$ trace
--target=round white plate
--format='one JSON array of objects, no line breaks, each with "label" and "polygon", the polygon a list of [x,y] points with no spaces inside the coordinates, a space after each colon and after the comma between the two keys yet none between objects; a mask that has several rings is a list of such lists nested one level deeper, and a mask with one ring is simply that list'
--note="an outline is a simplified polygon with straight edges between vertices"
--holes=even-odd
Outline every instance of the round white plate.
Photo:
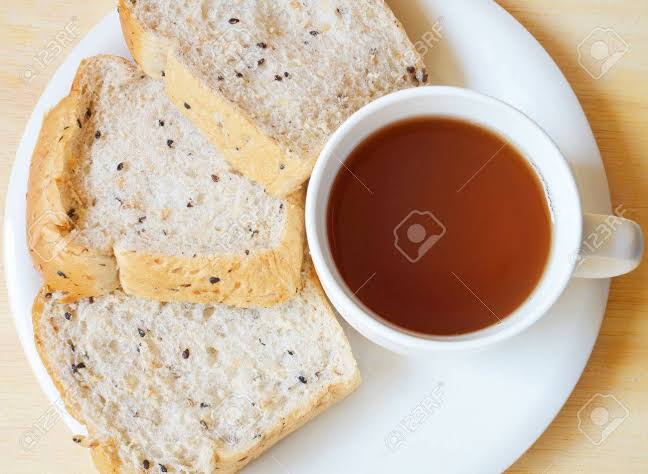
[{"label": "round white plate", "polygon": [[[247,469],[249,473],[279,474],[380,473],[495,473],[506,469],[540,436],[565,402],[583,370],[597,336],[607,300],[609,281],[574,280],[558,303],[538,324],[514,339],[483,352],[408,359],[387,352],[347,329],[365,381],[355,394],[286,439]],[[611,213],[606,177],[593,135],[572,89],[546,52],[522,26],[493,2],[469,0],[391,0],[391,4],[413,41],[422,40],[418,47],[427,49],[426,58],[433,83],[464,86],[500,98],[530,115],[551,135],[569,160],[581,189],[585,212]],[[122,39],[117,13],[113,11],[82,40],[53,77],[34,110],[17,153],[9,187],[5,219],[5,266],[9,295],[18,333],[28,358],[42,386],[53,402],[59,397],[37,355],[34,345],[30,312],[32,301],[41,283],[32,266],[26,246],[25,199],[29,163],[44,113],[67,94],[80,59],[103,52],[130,56]],[[83,428],[68,416],[64,419],[77,432]]]}]

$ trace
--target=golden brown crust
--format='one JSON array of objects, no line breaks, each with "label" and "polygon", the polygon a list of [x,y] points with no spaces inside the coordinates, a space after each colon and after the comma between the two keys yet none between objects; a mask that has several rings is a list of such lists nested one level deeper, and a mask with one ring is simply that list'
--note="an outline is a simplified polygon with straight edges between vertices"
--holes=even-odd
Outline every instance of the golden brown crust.
[{"label": "golden brown crust", "polygon": [[[67,301],[110,293],[121,285],[126,293],[165,301],[196,302],[223,302],[236,306],[269,306],[283,302],[293,296],[299,288],[304,242],[303,192],[299,191],[287,198],[286,221],[284,232],[277,247],[270,250],[252,250],[246,255],[223,255],[188,257],[153,255],[133,251],[103,252],[77,245],[75,225],[64,205],[63,195],[72,187],[65,179],[65,167],[74,166],[79,157],[75,152],[83,129],[76,123],[85,114],[88,104],[83,103],[80,85],[86,61],[79,68],[69,96],[64,99],[46,116],[31,163],[27,199],[27,227],[29,248],[37,270],[43,275],[46,285],[52,290],[66,292]],[[126,59],[118,59],[130,64]]]},{"label": "golden brown crust", "polygon": [[44,278],[47,285],[54,289],[68,293],[70,299],[92,296],[111,292],[119,286],[115,257],[75,244],[74,222],[68,215],[71,210],[65,208],[61,192],[67,187],[64,176],[65,167],[74,160],[75,145],[82,131],[76,122],[85,112],[85,107],[74,85],[72,92],[45,116],[39,138],[31,161],[27,197],[27,228],[28,246],[35,265]]},{"label": "golden brown crust", "polygon": [[[262,184],[269,193],[277,197],[285,196],[297,190],[309,177],[317,156],[317,152],[307,157],[290,154],[281,149],[278,143],[258,129],[246,113],[233,103],[223,97],[216,94],[191,73],[176,57],[172,41],[149,30],[137,20],[126,0],[120,0],[119,5],[120,19],[124,36],[130,51],[136,61],[148,75],[155,78],[164,77],[167,94],[182,113],[186,115],[212,142],[220,148],[228,161],[239,171],[246,176]],[[185,109],[184,102],[192,105],[191,109]]]}]

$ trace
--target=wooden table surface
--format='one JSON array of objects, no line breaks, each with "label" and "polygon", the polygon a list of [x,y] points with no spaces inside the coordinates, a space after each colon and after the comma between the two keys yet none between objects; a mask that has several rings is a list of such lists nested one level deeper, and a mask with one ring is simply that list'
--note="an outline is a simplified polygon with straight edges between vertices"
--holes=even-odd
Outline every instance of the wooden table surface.
[{"label": "wooden table surface", "polygon": [[[501,0],[500,4],[515,16],[543,45],[557,62],[578,95],[592,126],[604,159],[614,204],[623,206],[627,217],[639,221],[648,232],[648,2],[644,0]],[[555,472],[648,473],[648,267],[645,263],[633,274],[614,280],[604,323],[589,364],[571,397],[554,422],[530,450],[511,468],[510,472],[551,473]],[[0,103],[4,112],[2,121],[5,145],[0,150],[0,186],[5,190],[17,146],[30,113],[49,78],[79,39],[114,6],[113,0],[23,0],[19,2],[1,2]],[[51,427],[29,450],[20,445],[26,431],[53,413],[22,353],[8,308],[6,291],[3,284],[0,296],[0,472],[14,474],[30,473],[73,474],[94,472],[87,451],[70,442],[70,434],[62,422],[54,417]],[[578,429],[578,411],[594,397],[612,395],[630,411],[628,417],[597,447]],[[601,78],[595,79],[578,62],[578,46],[593,31],[606,35],[617,34],[629,45],[629,51]],[[66,29],[77,37],[46,65],[37,59],[57,35]],[[609,409],[617,402],[607,397],[603,401]]]}]

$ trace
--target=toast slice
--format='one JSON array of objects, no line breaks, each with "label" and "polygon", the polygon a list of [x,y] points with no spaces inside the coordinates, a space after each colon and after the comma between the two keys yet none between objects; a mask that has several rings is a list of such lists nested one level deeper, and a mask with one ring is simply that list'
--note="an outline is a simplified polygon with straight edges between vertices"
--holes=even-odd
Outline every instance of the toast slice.
[{"label": "toast slice", "polygon": [[223,152],[227,160],[243,174],[261,183],[275,196],[284,196],[294,191],[309,177],[317,157],[329,136],[353,113],[366,104],[386,94],[427,83],[428,76],[420,56],[384,0],[338,0],[330,2],[315,0],[120,0],[119,9],[123,32],[131,53],[145,72],[155,78],[164,78],[169,97]]},{"label": "toast slice", "polygon": [[181,473],[235,473],[279,440],[354,390],[360,382],[360,376],[348,342],[329,305],[312,270],[307,270],[304,288],[293,300],[271,308],[239,309],[226,306],[182,303],[164,303],[128,296],[119,291],[97,298],[62,305],[58,294],[40,293],[33,307],[34,332],[37,348],[70,413],[88,428],[89,438],[73,437],[74,441],[91,448],[94,461],[101,473],[162,472]]},{"label": "toast slice", "polygon": [[127,294],[166,301],[221,302],[238,306],[273,305],[295,295],[300,285],[304,243],[303,198],[301,192],[280,200],[268,195],[261,186],[233,171],[220,152],[167,100],[162,82],[146,77],[133,63],[115,56],[97,56],[82,62],[69,95],[46,116],[31,164],[27,200],[28,241],[32,257],[50,290],[66,292],[68,300],[109,293],[121,286]]}]

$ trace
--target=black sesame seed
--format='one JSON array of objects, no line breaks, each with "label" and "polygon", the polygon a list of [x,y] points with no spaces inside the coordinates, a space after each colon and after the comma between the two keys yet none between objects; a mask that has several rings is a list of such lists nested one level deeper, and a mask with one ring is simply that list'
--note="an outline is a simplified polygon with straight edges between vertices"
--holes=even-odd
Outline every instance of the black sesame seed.
[{"label": "black sesame seed", "polygon": [[300,375],[298,378],[301,383],[303,384],[307,384],[307,379],[303,376]]},{"label": "black sesame seed", "polygon": [[220,75],[216,78],[220,81],[223,81],[224,80],[224,76]]},{"label": "black sesame seed", "polygon": [[288,72],[284,72],[284,77],[288,78],[290,75]]},{"label": "black sesame seed", "polygon": [[92,296],[90,296],[88,300],[89,302],[89,304],[93,304],[94,302],[94,297]]},{"label": "black sesame seed", "polygon": [[190,351],[189,349],[185,349],[182,353],[183,360],[184,359],[188,359],[190,355]]},{"label": "black sesame seed", "polygon": [[319,32],[315,30],[313,30],[309,32],[311,36],[315,37],[316,36],[320,33]]},{"label": "black sesame seed", "polygon": [[165,122],[163,120],[159,120],[159,126],[163,127],[165,126]]},{"label": "black sesame seed", "polygon": [[215,284],[220,282],[220,278],[216,277],[210,277],[209,281],[211,284]]},{"label": "black sesame seed", "polygon": [[95,138],[98,139],[100,138],[102,134],[101,135],[101,131],[97,130],[95,134]]},{"label": "black sesame seed", "polygon": [[57,275],[63,278],[67,278],[67,277],[64,272],[60,271],[57,271]]},{"label": "black sesame seed", "polygon": [[144,330],[140,328],[138,328],[138,333],[140,337],[145,337],[146,334]]},{"label": "black sesame seed", "polygon": [[193,206],[192,202],[188,202],[186,207],[189,208],[193,208]]},{"label": "black sesame seed", "polygon": [[170,139],[168,139],[167,141],[167,145],[169,148],[173,148],[172,147],[174,143],[174,140]]},{"label": "black sesame seed", "polygon": [[71,320],[71,313],[67,312],[66,313],[65,311],[64,316],[66,320]]},{"label": "black sesame seed", "polygon": [[428,81],[429,76],[425,68],[421,71],[423,72],[422,81],[423,83],[427,83]]},{"label": "black sesame seed", "polygon": [[204,402],[201,402],[200,405],[201,408],[206,408],[212,406]]},{"label": "black sesame seed", "polygon": [[140,224],[144,222],[146,220],[146,216],[141,216],[143,217],[138,218],[138,223],[140,223]]},{"label": "black sesame seed", "polygon": [[79,128],[82,128],[82,125],[80,120],[78,118],[77,120],[77,124]]},{"label": "black sesame seed", "polygon": [[204,420],[200,420],[200,423],[202,427],[206,430],[208,429],[208,425],[207,424]]},{"label": "black sesame seed", "polygon": [[235,24],[239,23],[240,20],[236,18],[230,18],[229,21],[230,24]]},{"label": "black sesame seed", "polygon": [[285,165],[284,164],[280,164],[279,169],[281,170],[285,169]]},{"label": "black sesame seed", "polygon": [[148,460],[144,459],[142,464],[143,464],[144,469],[148,470],[150,466],[150,462]]},{"label": "black sesame seed", "polygon": [[245,250],[245,254],[248,255],[250,254],[250,251],[249,250]]},{"label": "black sesame seed", "polygon": [[218,183],[220,179],[219,176],[212,174],[211,177],[212,181],[216,183],[217,181]]},{"label": "black sesame seed", "polygon": [[256,46],[262,49],[266,49],[267,48],[267,44],[264,42],[258,42]]},{"label": "black sesame seed", "polygon": [[291,350],[289,350],[287,351],[289,355],[294,356],[294,352]]},{"label": "black sesame seed", "polygon": [[160,471],[164,473],[168,472],[166,467],[164,465],[160,464],[159,463]]},{"label": "black sesame seed", "polygon": [[267,346],[266,345],[259,337],[258,341],[259,339],[259,343],[263,346]]},{"label": "black sesame seed", "polygon": [[265,58],[262,58],[258,60],[257,64],[260,66],[264,64],[265,62]]},{"label": "black sesame seed", "polygon": [[416,68],[412,66],[408,66],[410,67],[407,67],[407,71],[411,74],[415,73],[416,69]]},{"label": "black sesame seed", "polygon": [[78,436],[75,436],[72,438],[73,442],[78,444],[82,442],[82,438]]},{"label": "black sesame seed", "polygon": [[88,108],[86,111],[85,116],[88,120],[91,117],[92,113],[90,109]]},{"label": "black sesame seed", "polygon": [[164,77],[165,77],[166,73],[165,75],[165,71],[161,71],[161,76]]},{"label": "black sesame seed", "polygon": [[124,164],[125,163],[121,162],[117,165],[117,170],[119,171],[123,170],[124,166]]},{"label": "black sesame seed", "polygon": [[242,78],[243,76],[243,74],[237,71],[236,72],[236,77],[238,78]]},{"label": "black sesame seed", "polygon": [[278,75],[275,75],[274,77],[276,81],[281,81],[283,80],[282,76]]},{"label": "black sesame seed", "polygon": [[191,105],[186,102],[185,101],[184,106],[185,108],[189,110],[190,108],[191,110]]},{"label": "black sesame seed", "polygon": [[77,373],[78,371],[78,369],[82,369],[86,368],[85,364],[82,362],[78,363],[80,364],[72,364],[72,369],[73,373]]}]

